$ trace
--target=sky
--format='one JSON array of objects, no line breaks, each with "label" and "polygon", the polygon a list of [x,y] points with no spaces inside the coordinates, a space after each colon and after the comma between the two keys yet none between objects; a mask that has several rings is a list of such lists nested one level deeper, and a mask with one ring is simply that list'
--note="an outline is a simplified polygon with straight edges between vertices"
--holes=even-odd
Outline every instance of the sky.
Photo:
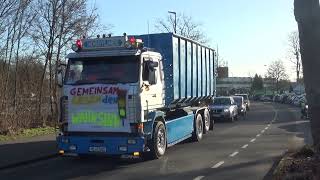
[{"label": "sky", "polygon": [[228,62],[229,70],[229,76],[252,76],[256,73],[263,76],[265,75],[267,67],[272,61],[278,60],[282,60],[286,66],[288,73],[293,80],[294,72],[293,66],[288,59],[289,50],[288,37],[290,32],[297,30],[297,25],[294,18],[293,11],[293,0],[194,0],[161,0],[156,1],[148,0],[89,0],[89,6],[95,5],[99,18],[100,23],[106,25],[110,24],[114,27],[110,31],[115,35],[122,35],[124,31],[128,34],[148,34],[148,23],[150,33],[158,33],[155,24],[159,18],[165,18],[170,10],[179,13],[183,13],[192,17],[194,21],[202,24],[202,28],[204,32],[209,39],[209,45],[214,48],[218,47],[220,56],[223,60]]}]

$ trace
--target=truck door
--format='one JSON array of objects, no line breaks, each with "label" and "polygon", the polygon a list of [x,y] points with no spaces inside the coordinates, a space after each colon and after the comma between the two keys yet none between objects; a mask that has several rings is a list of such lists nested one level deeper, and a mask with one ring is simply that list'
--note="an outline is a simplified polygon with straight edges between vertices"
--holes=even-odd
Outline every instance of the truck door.
[{"label": "truck door", "polygon": [[163,88],[162,75],[160,71],[161,69],[160,58],[152,57],[144,57],[142,61],[143,61],[142,66],[142,75],[141,98],[142,102],[143,110],[149,110],[158,108],[163,107]]}]

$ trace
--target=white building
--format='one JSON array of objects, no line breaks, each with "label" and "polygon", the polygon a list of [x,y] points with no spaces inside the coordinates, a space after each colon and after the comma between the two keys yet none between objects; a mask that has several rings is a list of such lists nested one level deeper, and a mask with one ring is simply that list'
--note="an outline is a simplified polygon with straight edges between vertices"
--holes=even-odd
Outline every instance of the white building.
[{"label": "white building", "polygon": [[225,78],[217,78],[217,94],[220,95],[227,95],[237,93],[247,93],[250,91],[252,82],[252,78],[250,77],[227,77]]}]

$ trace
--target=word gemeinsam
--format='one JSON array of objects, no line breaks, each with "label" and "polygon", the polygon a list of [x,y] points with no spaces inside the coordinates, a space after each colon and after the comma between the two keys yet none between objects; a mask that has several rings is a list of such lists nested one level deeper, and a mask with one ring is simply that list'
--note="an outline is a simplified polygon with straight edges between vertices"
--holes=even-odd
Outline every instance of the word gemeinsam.
[{"label": "word gemeinsam", "polygon": [[118,87],[108,87],[103,86],[99,87],[76,87],[71,89],[70,91],[70,95],[76,96],[91,95],[103,94],[108,94],[117,95],[120,90],[120,88]]}]

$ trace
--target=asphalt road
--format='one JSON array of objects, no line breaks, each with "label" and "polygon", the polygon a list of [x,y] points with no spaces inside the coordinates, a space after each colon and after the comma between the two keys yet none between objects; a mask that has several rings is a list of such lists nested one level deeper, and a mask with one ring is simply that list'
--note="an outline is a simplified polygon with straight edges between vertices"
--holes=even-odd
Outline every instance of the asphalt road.
[{"label": "asphalt road", "polygon": [[165,156],[159,160],[145,161],[127,161],[108,158],[91,158],[87,159],[69,158],[63,158],[59,157],[41,161],[31,164],[17,167],[0,171],[0,175],[1,179],[65,179],[164,179],[218,179],[241,179],[250,180],[269,179],[271,170],[275,163],[285,151],[294,149],[306,143],[311,143],[311,139],[308,121],[300,119],[299,109],[284,105],[268,103],[253,103],[251,109],[246,119],[241,119],[233,123],[217,122],[214,127],[214,131],[206,135],[202,141],[197,143],[191,142],[185,142],[169,148]]}]

